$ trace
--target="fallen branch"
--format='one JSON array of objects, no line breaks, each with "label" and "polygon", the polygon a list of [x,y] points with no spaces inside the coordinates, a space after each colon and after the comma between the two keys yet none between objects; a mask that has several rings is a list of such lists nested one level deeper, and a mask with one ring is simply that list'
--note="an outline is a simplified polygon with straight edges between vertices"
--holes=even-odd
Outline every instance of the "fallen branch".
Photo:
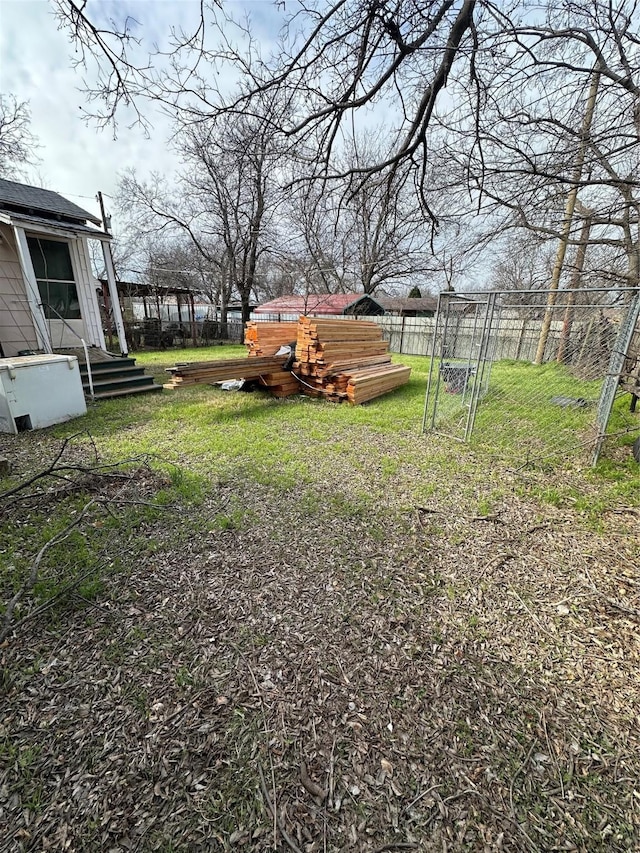
[{"label": "fallen branch", "polygon": [[[131,475],[120,471],[112,470],[126,464],[138,462],[140,458],[134,458],[123,461],[91,467],[79,465],[62,466],[54,470],[46,470],[22,483],[17,485],[0,496],[0,503],[7,497],[13,497],[1,508],[6,509],[19,502],[43,497],[49,494],[68,494],[88,486],[91,478],[101,478],[120,481],[128,481],[132,479]],[[31,485],[36,481],[46,477],[56,480],[62,480],[68,485],[55,492],[45,490],[33,492],[23,495],[17,493]],[[75,479],[65,476],[59,472],[75,472],[88,477],[84,480],[80,477]]]},{"label": "fallen branch", "polygon": [[[85,580],[95,571],[92,569],[79,576],[66,586],[61,589],[52,596],[47,601],[33,609],[23,617],[11,625],[7,625],[7,612],[5,612],[5,625],[0,633],[0,644],[2,644],[8,636],[21,628],[24,624],[42,614],[53,607],[58,601],[71,593]],[[92,602],[88,602],[94,606]]]},{"label": "fallen branch", "polygon": [[[94,464],[75,463],[61,464],[62,458],[70,443],[74,439],[85,435],[85,433],[77,433],[65,439],[56,453],[53,459],[46,467],[32,475],[0,494],[0,504],[5,509],[19,502],[38,498],[47,494],[47,490],[38,491],[21,494],[35,484],[47,479],[56,480],[61,480],[68,486],[60,491],[66,493],[86,486],[82,476],[126,480],[132,479],[130,475],[120,470],[124,464],[148,463],[148,455],[143,455],[111,463],[99,463],[98,453],[92,437],[87,433],[94,452]],[[74,474],[81,475],[76,477],[68,476]]]},{"label": "fallen branch", "polygon": [[611,608],[620,612],[637,620],[640,620],[640,610],[630,607],[600,591],[588,570],[585,568],[584,570],[590,584],[595,597],[600,599]]},{"label": "fallen branch", "polygon": [[4,506],[0,505],[0,510],[6,511],[19,504],[23,506],[29,501],[35,501],[48,498],[61,499],[79,492],[93,490],[102,486],[107,482],[130,482],[135,475],[112,471],[101,471],[97,469],[88,469],[73,468],[87,475],[74,478],[60,475],[57,471],[48,475],[53,480],[62,481],[66,484],[56,488],[43,489],[25,494],[15,494]]},{"label": "fallen branch", "polygon": [[609,607],[635,619],[640,621],[640,610],[623,605],[623,604],[615,599],[606,596],[602,596]]},{"label": "fallen branch", "polygon": [[26,591],[33,588],[36,584],[40,565],[47,551],[55,545],[65,540],[85,516],[91,506],[95,503],[95,499],[91,499],[83,508],[77,517],[59,533],[54,536],[44,544],[34,559],[28,576],[21,586],[8,603],[5,611],[2,631],[0,631],[0,641],[1,643],[12,630],[11,622],[15,608]]},{"label": "fallen branch", "polygon": [[302,852],[285,830],[275,808],[272,803],[267,787],[263,771],[259,762],[258,767],[261,791],[267,808],[273,819],[283,839],[289,848],[295,853],[302,853]]},{"label": "fallen branch", "polygon": [[403,812],[407,813],[421,800],[426,796],[433,791],[444,786],[441,784],[436,784],[426,789],[419,794],[407,805],[403,808]]},{"label": "fallen branch", "polygon": [[[55,470],[65,470],[64,466],[58,469],[56,467],[70,442],[84,433],[77,433],[64,440],[59,450],[54,459],[48,467],[42,471],[38,472],[33,476],[11,488],[0,495],[0,501],[20,491],[45,476],[51,473]],[[93,446],[95,450],[95,444]]]},{"label": "fallen branch", "polygon": [[300,771],[300,777],[303,787],[317,800],[319,805],[321,805],[327,797],[328,791],[319,785],[309,777],[307,770],[306,763],[301,760]]},{"label": "fallen branch", "polygon": [[142,506],[155,509],[168,509],[172,508],[172,504],[160,504],[139,500],[130,500],[114,498],[97,498],[95,502],[103,506],[108,505],[116,505],[114,506],[129,505]]},{"label": "fallen branch", "polygon": [[[119,484],[115,495],[111,498],[98,495],[90,499],[69,524],[45,543],[33,559],[24,580],[7,603],[0,627],[0,643],[25,622],[48,609],[53,602],[73,591],[83,578],[76,579],[58,592],[42,605],[33,607],[31,611],[14,623],[15,610],[27,592],[34,589],[38,581],[41,565],[47,553],[55,546],[65,541],[80,524],[92,507],[97,506],[114,517],[113,507],[121,505],[136,505],[159,509],[167,509],[168,505],[121,497],[130,483],[135,483],[137,470],[130,474],[116,469],[137,460],[132,459],[91,467],[84,465],[59,465],[60,460],[72,437],[65,440],[49,466],[0,495],[0,501],[11,498],[2,508],[6,509],[20,501],[68,494],[72,491],[87,488],[88,480],[82,477],[73,480],[60,472],[78,472],[99,480],[117,480]],[[58,491],[47,490],[18,494],[46,477],[65,481],[69,486]]]},{"label": "fallen branch", "polygon": [[625,507],[620,507],[609,510],[610,513],[619,515],[630,514],[640,517],[640,509],[628,506],[623,506]]}]

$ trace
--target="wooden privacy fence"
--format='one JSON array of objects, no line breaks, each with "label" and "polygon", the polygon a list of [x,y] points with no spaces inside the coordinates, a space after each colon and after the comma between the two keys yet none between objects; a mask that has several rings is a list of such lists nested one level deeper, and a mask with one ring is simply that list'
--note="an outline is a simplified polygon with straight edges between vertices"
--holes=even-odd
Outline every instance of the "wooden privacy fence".
[{"label": "wooden privacy fence", "polygon": [[[390,351],[399,354],[429,356],[433,355],[434,345],[435,317],[366,316],[367,321],[374,322],[382,327],[384,339],[388,341]],[[493,360],[510,359],[528,361],[534,361],[543,319],[518,316],[514,311],[501,316],[495,330]],[[473,344],[476,321],[472,318],[461,317],[455,320],[455,325],[449,329],[449,335],[454,342],[455,351],[450,356],[463,359],[474,357]],[[563,324],[562,320],[553,320],[546,346],[546,359],[553,359],[559,345]],[[595,335],[600,333],[600,327],[594,323],[593,316],[582,323],[586,347],[595,340]],[[257,315],[256,321],[265,320],[271,322],[297,320],[297,315]],[[328,319],[346,319],[339,315]]]}]

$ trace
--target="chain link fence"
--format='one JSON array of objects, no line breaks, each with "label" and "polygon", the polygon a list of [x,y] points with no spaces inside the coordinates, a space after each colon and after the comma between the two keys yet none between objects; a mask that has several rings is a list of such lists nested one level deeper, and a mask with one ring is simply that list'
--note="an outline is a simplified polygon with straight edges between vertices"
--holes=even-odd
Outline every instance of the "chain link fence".
[{"label": "chain link fence", "polygon": [[522,463],[579,455],[596,461],[606,436],[631,434],[639,426],[619,379],[633,372],[632,345],[640,304],[640,293],[629,289],[612,290],[583,290],[442,294],[433,332],[430,371],[426,396],[423,428],[460,441],[468,441]]}]

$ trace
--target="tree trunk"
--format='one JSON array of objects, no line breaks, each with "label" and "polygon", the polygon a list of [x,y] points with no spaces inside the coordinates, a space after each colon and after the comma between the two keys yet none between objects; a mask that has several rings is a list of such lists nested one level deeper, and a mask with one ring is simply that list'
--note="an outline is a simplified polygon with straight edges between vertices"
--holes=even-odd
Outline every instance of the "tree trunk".
[{"label": "tree trunk", "polygon": [[572,176],[571,187],[567,196],[564,216],[559,243],[547,300],[547,306],[543,320],[534,364],[538,365],[542,364],[552,320],[555,303],[566,252],[567,245],[571,230],[579,183],[582,176],[587,143],[594,113],[601,72],[597,70],[593,72],[582,126],[580,142]]},{"label": "tree trunk", "polygon": [[[582,274],[584,266],[591,225],[591,220],[588,215],[583,222],[580,237],[580,242],[576,254],[575,265],[570,284],[571,292],[580,287]],[[575,298],[575,292],[568,293],[567,302],[564,314],[563,323],[556,359],[558,363],[563,363],[566,353],[566,349],[570,338],[573,321]]]}]

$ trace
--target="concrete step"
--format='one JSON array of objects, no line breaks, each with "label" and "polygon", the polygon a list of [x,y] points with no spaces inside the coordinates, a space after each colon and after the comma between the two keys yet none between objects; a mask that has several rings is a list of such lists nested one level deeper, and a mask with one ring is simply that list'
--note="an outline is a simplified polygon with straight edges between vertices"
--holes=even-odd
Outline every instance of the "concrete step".
[{"label": "concrete step", "polygon": [[[114,358],[107,361],[103,361],[91,362],[91,370],[93,375],[100,373],[110,373],[121,370],[124,371],[133,369],[144,370],[142,367],[136,367],[135,358]],[[88,373],[86,363],[79,364],[80,372],[84,375]]]},{"label": "concrete step", "polygon": [[[143,367],[138,367],[133,358],[123,357],[91,363],[91,372],[94,396],[97,399],[162,390],[162,386],[155,384],[152,377],[145,374]],[[90,396],[90,389],[86,365],[81,365],[80,370],[85,396]]]}]

